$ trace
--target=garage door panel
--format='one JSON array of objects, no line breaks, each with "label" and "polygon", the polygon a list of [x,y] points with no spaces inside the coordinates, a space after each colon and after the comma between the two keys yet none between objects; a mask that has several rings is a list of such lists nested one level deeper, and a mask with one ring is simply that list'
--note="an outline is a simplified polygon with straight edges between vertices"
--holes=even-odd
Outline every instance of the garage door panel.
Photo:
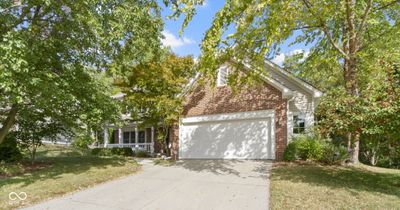
[{"label": "garage door panel", "polygon": [[183,124],[180,127],[180,157],[183,158],[227,159],[273,159],[274,157],[272,137],[272,117],[261,119],[248,119],[206,122]]}]

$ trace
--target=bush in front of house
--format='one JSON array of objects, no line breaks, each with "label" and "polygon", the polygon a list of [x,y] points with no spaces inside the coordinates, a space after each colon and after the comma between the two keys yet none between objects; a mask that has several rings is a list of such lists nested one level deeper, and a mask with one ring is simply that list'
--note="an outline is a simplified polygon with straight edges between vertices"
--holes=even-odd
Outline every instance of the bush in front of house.
[{"label": "bush in front of house", "polygon": [[348,153],[346,148],[342,146],[335,145],[329,141],[315,136],[302,135],[293,139],[286,148],[284,154],[284,160],[289,161],[301,160],[318,162],[326,164],[340,164],[344,162],[348,159]]},{"label": "bush in front of house", "polygon": [[10,134],[5,138],[4,142],[0,144],[0,161],[7,162],[15,162],[20,160],[24,157],[23,156],[19,148],[16,140],[12,134]]},{"label": "bush in front of house", "polygon": [[122,147],[124,148],[111,148],[111,153],[115,155],[124,156],[133,156],[133,152],[132,148],[126,147]]},{"label": "bush in front of house", "polygon": [[324,152],[322,158],[318,161],[320,162],[331,165],[338,164],[342,164],[348,160],[349,158],[349,156],[348,151],[346,147],[342,146],[335,145],[329,142],[326,142],[324,146]]},{"label": "bush in front of house", "polygon": [[72,143],[72,144],[75,148],[82,149],[88,149],[90,144],[92,144],[94,140],[93,138],[88,135],[79,135],[75,137]]},{"label": "bush in front of house", "polygon": [[91,153],[94,155],[103,156],[111,156],[115,155],[120,156],[133,156],[133,152],[131,148],[127,147],[122,147],[124,148],[96,148],[92,149]]},{"label": "bush in front of house", "polygon": [[135,157],[141,158],[145,158],[150,157],[150,155],[147,151],[143,150],[139,150],[135,152]]}]

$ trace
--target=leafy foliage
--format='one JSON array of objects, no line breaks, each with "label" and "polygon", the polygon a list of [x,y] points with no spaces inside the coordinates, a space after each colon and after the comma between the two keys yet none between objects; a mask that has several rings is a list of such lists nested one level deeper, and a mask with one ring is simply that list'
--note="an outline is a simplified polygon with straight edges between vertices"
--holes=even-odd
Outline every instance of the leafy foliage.
[{"label": "leafy foliage", "polygon": [[169,127],[178,120],[183,108],[182,104],[185,97],[183,97],[190,79],[194,78],[193,58],[191,56],[179,57],[168,51],[164,51],[163,57],[154,60],[148,63],[141,64],[131,69],[130,73],[127,79],[120,78],[116,80],[115,85],[120,88],[125,95],[123,101],[124,112],[129,113],[132,120],[142,122],[142,126],[149,125],[153,126],[161,123],[161,128],[157,130],[159,140],[165,151],[167,150],[167,145],[166,138],[168,135]]},{"label": "leafy foliage", "polygon": [[394,141],[391,139],[387,139],[387,137],[379,135],[363,135],[362,138],[363,140],[361,146],[361,161],[370,165],[383,167],[390,168],[400,168],[400,141]]},{"label": "leafy foliage", "polygon": [[15,138],[13,135],[9,135],[1,145],[0,143],[0,162],[5,162],[5,163],[18,161],[22,159],[22,154],[18,146]]},{"label": "leafy foliage", "polygon": [[130,113],[133,120],[145,120],[144,124],[153,124],[161,121],[162,123],[170,124],[176,121],[178,116],[181,112],[182,95],[184,90],[190,79],[194,77],[193,60],[191,56],[179,57],[167,51],[160,60],[154,60],[151,62],[139,65],[132,69],[127,80],[121,81],[117,80],[116,85],[121,88],[122,92],[126,94],[124,97],[124,111]]},{"label": "leafy foliage", "polygon": [[115,155],[120,156],[133,156],[133,153],[132,148],[124,147],[122,148],[96,148],[92,149],[91,153],[94,155],[103,156],[111,156]]},{"label": "leafy foliage", "polygon": [[346,148],[342,146],[335,145],[331,142],[320,138],[315,136],[311,136],[301,135],[290,142],[286,148],[284,154],[284,160],[288,161],[303,160],[311,161],[315,161],[327,164],[341,164],[347,160],[348,160],[348,152]]},{"label": "leafy foliage", "polygon": [[82,149],[88,149],[90,145],[94,142],[94,139],[90,136],[86,134],[79,134],[81,135],[76,135],[73,140],[72,145],[77,148]]},{"label": "leafy foliage", "polygon": [[[109,0],[105,1],[92,0],[66,1],[22,0],[8,0],[0,2],[0,107],[6,109],[0,111],[0,119],[3,125],[0,131],[0,144],[17,119],[22,122],[30,119],[22,119],[30,111],[35,112],[35,121],[30,125],[44,123],[48,120],[65,129],[86,126],[90,128],[100,126],[106,119],[112,121],[118,116],[118,108],[110,98],[109,82],[101,71],[106,71],[111,75],[124,75],[127,69],[159,55],[162,24],[159,8],[156,2],[152,0],[128,1]],[[34,136],[30,134],[20,134],[24,136]]]},{"label": "leafy foliage", "polygon": [[150,157],[150,155],[147,151],[141,150],[135,152],[135,157],[141,158],[145,158]]},{"label": "leafy foliage", "polygon": [[[330,91],[322,100],[318,107],[317,114],[321,116],[318,124],[319,132],[326,136],[346,136],[346,133],[357,131],[361,133],[361,159],[366,163],[373,165],[378,165],[388,167],[398,167],[398,155],[395,151],[399,148],[400,136],[399,130],[400,122],[400,90],[397,84],[398,80],[395,79],[393,73],[389,71],[384,80],[379,83],[370,83],[363,93],[363,97],[356,98],[348,94],[343,90]],[[379,162],[386,158],[386,164]]]}]

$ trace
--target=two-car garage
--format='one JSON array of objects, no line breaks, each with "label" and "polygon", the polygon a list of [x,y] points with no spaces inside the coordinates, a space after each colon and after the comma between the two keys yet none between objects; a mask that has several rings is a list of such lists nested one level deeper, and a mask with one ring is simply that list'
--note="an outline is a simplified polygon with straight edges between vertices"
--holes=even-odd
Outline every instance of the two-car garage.
[{"label": "two-car garage", "polygon": [[179,127],[179,155],[181,159],[275,159],[275,143],[274,110],[261,110],[263,111],[241,112],[222,114],[196,116],[183,118]]}]

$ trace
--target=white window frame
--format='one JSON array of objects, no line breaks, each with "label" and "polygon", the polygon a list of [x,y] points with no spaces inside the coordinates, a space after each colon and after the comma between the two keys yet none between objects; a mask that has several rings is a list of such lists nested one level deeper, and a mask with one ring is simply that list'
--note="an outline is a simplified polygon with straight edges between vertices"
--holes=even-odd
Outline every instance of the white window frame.
[{"label": "white window frame", "polygon": [[[223,66],[218,69],[217,81],[217,85],[218,87],[225,86],[227,85],[228,81],[229,70],[228,66]],[[225,71],[225,75],[223,75],[223,71]]]},{"label": "white window frame", "polygon": [[[291,133],[294,135],[300,135],[305,133],[306,132],[307,124],[307,117],[305,113],[298,112],[296,113],[292,113],[291,118],[292,124],[291,129]],[[294,120],[295,116],[300,117],[302,117],[304,121],[304,128],[303,132],[297,133],[296,133],[293,131],[297,128],[301,128],[297,126],[296,125]]]}]

